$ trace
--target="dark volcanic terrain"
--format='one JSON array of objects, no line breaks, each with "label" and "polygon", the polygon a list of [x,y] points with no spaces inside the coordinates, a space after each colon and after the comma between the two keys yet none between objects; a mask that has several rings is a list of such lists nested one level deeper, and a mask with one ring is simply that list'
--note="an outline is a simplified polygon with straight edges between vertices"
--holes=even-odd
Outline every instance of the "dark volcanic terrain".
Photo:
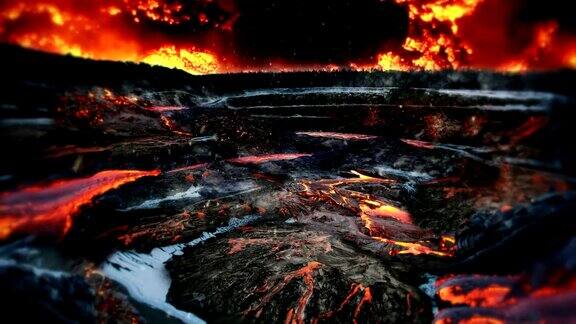
[{"label": "dark volcanic terrain", "polygon": [[[575,321],[576,313],[570,306],[576,298],[576,219],[574,128],[574,88],[576,74],[572,71],[508,75],[482,72],[312,72],[192,76],[180,71],[144,65],[83,60],[2,46],[2,90],[0,94],[0,123],[3,157],[0,161],[0,303],[11,318],[81,322],[196,322],[378,323],[486,321],[499,322]],[[18,311],[24,303],[29,314]]]}]

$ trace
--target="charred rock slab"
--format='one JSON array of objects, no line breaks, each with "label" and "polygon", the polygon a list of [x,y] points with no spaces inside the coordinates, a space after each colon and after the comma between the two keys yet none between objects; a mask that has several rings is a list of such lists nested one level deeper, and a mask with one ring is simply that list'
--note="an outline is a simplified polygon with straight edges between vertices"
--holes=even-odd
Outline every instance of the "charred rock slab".
[{"label": "charred rock slab", "polygon": [[351,246],[332,236],[299,225],[269,224],[243,230],[192,249],[185,250],[183,255],[173,258],[167,265],[173,281],[168,298],[177,307],[200,315],[209,320],[220,321],[239,320],[251,322],[271,321],[342,322],[358,321],[381,322],[383,313],[389,314],[384,322],[394,322],[406,320],[425,323],[429,315],[427,301],[415,287],[402,280],[402,271],[388,267],[377,258],[359,253]]},{"label": "charred rock slab", "polygon": [[553,253],[563,246],[573,235],[576,230],[576,222],[573,216],[576,205],[576,196],[573,191],[563,194],[550,194],[539,198],[529,204],[520,205],[507,212],[497,212],[492,214],[480,213],[472,216],[468,223],[457,234],[458,248],[457,256],[463,258],[460,266],[477,270],[482,269],[494,271],[518,271],[533,263],[535,259]]},{"label": "charred rock slab", "polygon": [[6,260],[0,260],[0,287],[2,291],[0,298],[4,311],[4,317],[13,319],[17,318],[26,321],[40,322],[44,321],[64,323],[89,322],[94,322],[96,318],[95,296],[91,288],[81,276],[52,271],[48,271],[20,265],[15,262]]},{"label": "charred rock slab", "polygon": [[[498,320],[526,319],[534,314],[532,292],[549,287],[562,288],[566,302],[571,300],[573,271],[554,272],[553,268],[570,269],[568,259],[550,267],[541,261],[556,254],[573,234],[575,156],[572,147],[575,72],[567,71],[514,75],[467,71],[396,73],[361,73],[357,72],[216,75],[196,77],[180,72],[131,64],[89,61],[3,47],[8,58],[0,63],[17,66],[0,96],[0,135],[6,158],[0,160],[0,235],[4,244],[32,234],[63,253],[63,258],[80,267],[65,270],[84,277],[97,296],[89,304],[85,286],[69,275],[41,279],[19,259],[7,265],[6,290],[22,293],[13,283],[20,278],[35,295],[45,297],[64,320],[90,320],[90,305],[96,305],[96,320],[136,321],[129,303],[106,275],[125,287],[135,304],[172,314],[183,320],[266,322],[429,322],[433,317],[434,302],[420,287],[433,274],[449,274],[436,284],[440,307],[451,306],[449,312],[492,314]],[[565,304],[537,302],[543,313],[564,314]],[[465,299],[496,284],[496,297]],[[489,304],[514,300],[508,313]],[[45,305],[32,301],[28,308],[46,312]],[[439,314],[438,321],[471,317]],[[545,278],[540,285],[526,278]],[[516,293],[529,282],[532,288]]]}]

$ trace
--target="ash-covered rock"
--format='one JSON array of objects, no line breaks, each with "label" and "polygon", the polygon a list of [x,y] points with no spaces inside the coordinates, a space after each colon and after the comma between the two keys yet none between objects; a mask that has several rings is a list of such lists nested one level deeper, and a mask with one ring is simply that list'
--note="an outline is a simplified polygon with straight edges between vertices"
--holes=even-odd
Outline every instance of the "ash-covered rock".
[{"label": "ash-covered rock", "polygon": [[[574,71],[510,75],[470,71],[365,73],[361,72],[212,75],[197,77],[161,68],[62,57],[3,46],[8,83],[0,95],[0,131],[5,158],[0,160],[0,238],[4,244],[27,235],[42,236],[42,242],[62,252],[68,266],[66,284],[54,279],[37,279],[17,258],[10,271],[10,290],[20,277],[32,293],[44,297],[50,287],[54,313],[71,320],[90,318],[83,306],[96,308],[96,321],[184,320],[188,322],[215,321],[428,322],[434,307],[418,286],[431,274],[463,274],[441,286],[447,289],[464,280],[477,289],[492,279],[472,280],[496,272],[513,278],[513,287],[533,277],[510,269],[529,266],[558,250],[574,232],[572,193],[576,161],[570,140],[573,136]],[[68,304],[74,293],[57,286],[70,287],[83,294],[82,276],[97,299],[82,295]],[[517,303],[513,319],[532,314],[528,304]],[[557,278],[545,265],[544,271],[533,270],[534,277]],[[46,304],[29,304],[44,313]],[[565,279],[557,284],[572,289]],[[548,193],[553,197],[535,201]],[[452,312],[470,312],[470,307]]]},{"label": "ash-covered rock", "polygon": [[[563,245],[576,232],[576,222],[573,217],[573,213],[576,207],[576,196],[573,191],[562,194],[549,194],[539,198],[528,204],[522,204],[506,212],[484,213],[479,213],[472,216],[465,226],[457,233],[458,251],[457,256],[463,259],[461,266],[476,269],[488,269],[492,271],[518,271],[533,263],[535,259],[553,253]],[[506,262],[496,262],[505,258]]]},{"label": "ash-covered rock", "polygon": [[[283,321],[358,322],[395,322],[407,320],[415,322],[426,322],[429,318],[427,301],[414,285],[406,283],[401,277],[410,275],[400,269],[391,268],[375,257],[359,253],[354,248],[336,237],[298,225],[277,225],[272,224],[246,228],[241,231],[194,248],[186,249],[183,255],[175,257],[167,264],[173,282],[168,297],[170,302],[180,308],[198,314],[207,320],[220,321],[239,320],[253,322]],[[388,314],[384,320],[380,315],[384,313]]]},{"label": "ash-covered rock", "polygon": [[4,309],[3,316],[8,318],[34,322],[56,322],[61,323],[94,322],[96,318],[95,295],[91,288],[81,276],[55,271],[46,270],[24,265],[20,265],[15,261],[2,259],[0,263],[0,286],[1,290],[0,301]]}]

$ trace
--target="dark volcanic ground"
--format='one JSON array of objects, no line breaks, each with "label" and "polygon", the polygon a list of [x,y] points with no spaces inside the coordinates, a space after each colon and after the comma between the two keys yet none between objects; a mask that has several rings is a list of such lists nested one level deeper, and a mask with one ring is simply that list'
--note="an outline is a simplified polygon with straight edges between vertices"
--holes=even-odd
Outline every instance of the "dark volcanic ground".
[{"label": "dark volcanic ground", "polygon": [[[0,100],[0,125],[4,157],[0,162],[0,302],[9,314],[25,320],[144,322],[170,321],[199,322],[411,322],[506,321],[575,320],[576,314],[569,306],[576,295],[574,196],[573,91],[576,75],[571,71],[522,75],[504,75],[476,72],[411,73],[300,73],[191,76],[182,72],[131,64],[89,61],[2,47],[6,74]],[[25,304],[30,314],[15,311]]]}]

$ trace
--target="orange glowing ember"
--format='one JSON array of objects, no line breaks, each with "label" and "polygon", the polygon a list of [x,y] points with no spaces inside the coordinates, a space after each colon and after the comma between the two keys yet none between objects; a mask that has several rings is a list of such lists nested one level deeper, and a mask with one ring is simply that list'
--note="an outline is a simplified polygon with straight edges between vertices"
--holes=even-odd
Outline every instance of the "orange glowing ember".
[{"label": "orange glowing ember", "polygon": [[245,313],[257,312],[262,310],[272,299],[277,294],[281,292],[284,288],[287,285],[297,278],[301,278],[305,286],[304,292],[298,300],[295,309],[294,307],[289,309],[285,319],[284,323],[304,323],[305,317],[305,309],[314,291],[314,273],[323,267],[321,263],[315,261],[311,261],[306,265],[299,269],[287,274],[280,280],[279,280],[274,284],[270,281],[265,284],[260,290],[266,292],[266,294],[260,298],[257,305],[248,309]]},{"label": "orange glowing ember", "polygon": [[177,111],[180,111],[188,109],[187,107],[177,106],[151,106],[151,107],[144,108],[149,111],[161,113]]},{"label": "orange glowing ember", "polygon": [[[554,321],[556,314],[550,316],[541,310],[560,302],[566,304],[566,300],[573,298],[576,287],[576,279],[572,273],[561,267],[548,274],[548,279],[535,283],[529,274],[525,273],[506,277],[478,275],[463,275],[440,278],[436,281],[437,293],[440,299],[451,304],[453,308],[444,309],[438,315],[434,323],[503,323],[518,320],[527,320],[543,322]],[[531,309],[538,310],[533,313],[533,317],[521,317]]]},{"label": "orange glowing ember", "polygon": [[204,168],[208,166],[208,163],[202,163],[198,164],[187,166],[177,168],[166,172],[167,174],[174,173],[182,172],[187,171],[191,171],[200,169]]},{"label": "orange glowing ember", "polygon": [[46,233],[50,234],[57,233],[64,235],[72,228],[72,217],[77,214],[81,207],[88,204],[97,196],[143,177],[159,175],[160,171],[112,170],[100,172],[90,177],[70,180],[61,180],[45,185],[34,186],[11,192],[1,193],[0,198],[0,239],[4,240],[16,234],[41,234]]},{"label": "orange glowing ember", "polygon": [[351,172],[359,177],[357,178],[341,179],[329,179],[312,181],[306,180],[301,182],[304,189],[300,194],[303,196],[328,202],[349,210],[357,214],[370,235],[374,240],[401,248],[401,250],[390,250],[388,254],[393,255],[407,254],[418,255],[424,254],[445,257],[453,255],[454,241],[452,237],[445,236],[440,239],[440,246],[441,250],[436,250],[424,244],[426,242],[404,242],[378,236],[378,230],[380,225],[377,224],[376,218],[388,218],[399,224],[404,224],[412,226],[412,220],[410,214],[405,211],[371,195],[353,190],[345,187],[353,185],[367,183],[382,184],[391,184],[396,182],[392,180],[377,178],[364,175],[356,171]]},{"label": "orange glowing ember", "polygon": [[373,298],[372,296],[371,289],[368,287],[364,289],[364,293],[354,312],[353,323],[356,324],[358,323],[358,318],[364,305],[367,304],[371,303]]},{"label": "orange glowing ember", "polygon": [[438,294],[441,299],[455,305],[468,305],[474,307],[488,307],[500,305],[504,301],[511,290],[511,287],[497,284],[491,284],[484,287],[479,287],[468,290],[466,290],[457,285],[443,287],[438,290]]},{"label": "orange glowing ember", "polygon": [[390,52],[378,55],[377,69],[384,70],[394,70],[401,71],[408,70],[409,67],[400,56]]},{"label": "orange glowing ember", "polygon": [[380,202],[382,201],[368,200],[364,200],[359,206],[363,214],[367,215],[371,217],[389,217],[394,219],[400,222],[408,224],[412,224],[412,220],[409,213],[396,207]]},{"label": "orange glowing ember", "polygon": [[341,133],[333,132],[297,132],[296,135],[303,135],[312,137],[325,138],[344,140],[358,141],[363,140],[370,140],[378,138],[377,136],[360,134]]},{"label": "orange glowing ember", "polygon": [[336,314],[340,312],[348,305],[360,297],[358,301],[354,310],[353,317],[353,323],[358,323],[358,318],[361,312],[365,305],[371,303],[373,298],[372,293],[370,287],[366,287],[361,284],[353,283],[349,292],[341,303],[337,309],[329,311],[320,315],[318,318],[314,318],[310,323],[316,324],[320,322],[328,321]]},{"label": "orange glowing ember", "polygon": [[390,255],[400,255],[404,254],[419,255],[431,255],[443,257],[448,257],[453,255],[452,253],[448,252],[441,251],[435,250],[425,245],[418,243],[404,242],[378,237],[373,237],[376,239],[384,243],[391,244],[404,248],[403,250],[394,250],[390,251]]},{"label": "orange glowing ember", "polygon": [[538,116],[532,116],[527,119],[527,121],[520,126],[509,133],[511,138],[511,143],[516,144],[524,139],[529,138],[547,125],[549,121],[548,117]]},{"label": "orange glowing ember", "polygon": [[175,134],[182,136],[192,136],[192,134],[188,132],[180,130],[179,128],[174,122],[171,118],[165,115],[161,115],[163,116],[160,116],[160,120],[165,127],[169,130]]},{"label": "orange glowing ember", "polygon": [[235,164],[245,164],[252,165],[261,164],[269,162],[287,160],[292,160],[304,157],[309,157],[313,154],[291,153],[284,153],[282,154],[274,154],[254,156],[248,156],[235,158],[226,160],[227,162]]},{"label": "orange glowing ember", "polygon": [[401,141],[407,144],[418,148],[433,149],[435,148],[434,144],[428,142],[416,140],[406,139],[402,139]]},{"label": "orange glowing ember", "polygon": [[161,48],[151,53],[140,59],[140,61],[152,65],[156,65],[183,70],[193,74],[208,74],[218,72],[219,67],[218,65],[217,58],[212,54],[205,52],[192,51],[184,49],[177,49],[173,46]]}]

